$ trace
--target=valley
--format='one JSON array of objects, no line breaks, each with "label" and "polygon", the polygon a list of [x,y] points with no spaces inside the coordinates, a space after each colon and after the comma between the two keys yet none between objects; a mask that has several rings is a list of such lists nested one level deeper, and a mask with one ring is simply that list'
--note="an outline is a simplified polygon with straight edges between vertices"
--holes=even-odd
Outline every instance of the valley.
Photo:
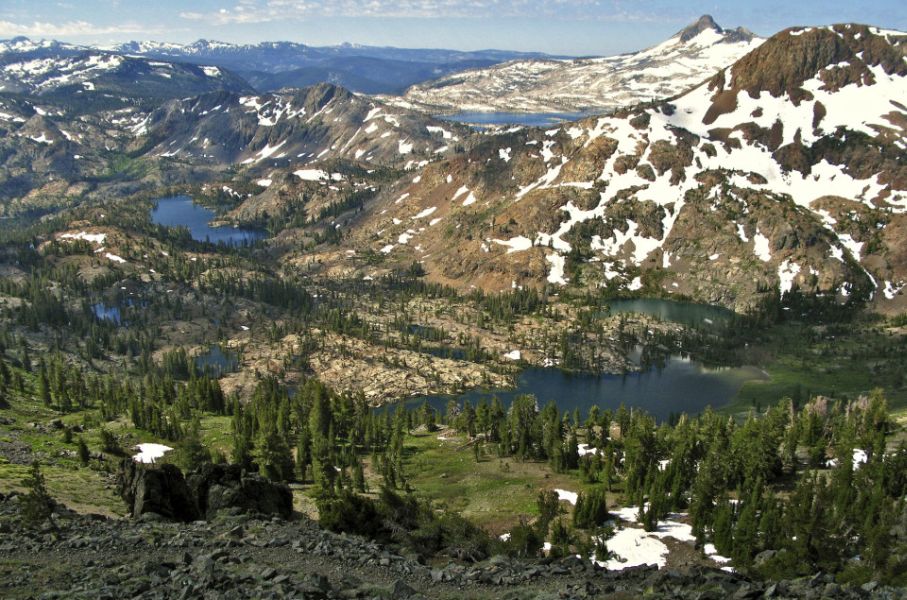
[{"label": "valley", "polygon": [[[263,86],[245,70],[278,55],[278,46],[133,46],[110,49],[11,40],[0,47],[0,513],[0,530],[29,538],[20,517],[33,462],[41,463],[50,495],[74,511],[120,518],[129,512],[116,490],[140,443],[164,445],[156,466],[177,465],[180,478],[229,462],[289,488],[296,518],[320,521],[321,529],[363,536],[393,550],[426,590],[428,580],[454,586],[489,574],[466,567],[506,555],[508,560],[581,561],[593,588],[597,568],[619,571],[642,564],[739,573],[750,581],[796,582],[821,570],[840,586],[903,586],[907,538],[904,529],[907,322],[905,233],[907,208],[907,34],[855,24],[786,29],[766,39],[703,18],[660,45],[621,58],[572,60],[482,53],[432,58],[446,79],[367,96],[324,81],[297,88]],[[135,515],[153,538],[163,528],[149,512]],[[415,62],[415,55],[372,48],[382,59]],[[471,60],[496,63],[474,72],[450,65]],[[568,77],[585,96],[556,96]],[[57,549],[51,531],[28,547]],[[314,529],[306,532],[329,546],[343,543]],[[282,54],[300,61],[310,48],[295,46]],[[2,560],[0,571],[13,574],[18,559]],[[255,545],[241,534],[232,549]],[[21,583],[3,590],[27,597]],[[874,506],[868,518],[853,507]]]}]

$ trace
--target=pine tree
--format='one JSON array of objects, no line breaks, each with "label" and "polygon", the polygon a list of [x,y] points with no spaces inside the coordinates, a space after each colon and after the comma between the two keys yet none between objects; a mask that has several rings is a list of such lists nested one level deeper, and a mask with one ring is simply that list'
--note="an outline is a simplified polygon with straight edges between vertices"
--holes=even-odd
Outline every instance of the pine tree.
[{"label": "pine tree", "polygon": [[715,508],[713,520],[712,537],[713,543],[718,552],[725,556],[729,556],[733,554],[733,508],[726,497],[719,502]]},{"label": "pine tree", "polygon": [[247,417],[243,408],[237,398],[234,402],[233,415],[231,423],[233,435],[233,445],[231,455],[232,462],[239,465],[244,469],[250,469],[252,465],[253,456],[253,446],[252,423],[251,418]]},{"label": "pine tree", "polygon": [[310,430],[305,422],[300,426],[296,451],[296,472],[298,480],[303,482],[306,481],[307,475],[309,468],[312,464],[312,443]]},{"label": "pine tree", "polygon": [[29,490],[22,498],[21,505],[21,514],[23,522],[29,526],[36,527],[49,520],[52,526],[56,529],[52,518],[54,503],[46,487],[44,476],[37,461],[34,461],[30,469],[28,477],[23,480],[22,485]]},{"label": "pine tree", "polygon": [[293,466],[293,461],[290,449],[283,437],[277,429],[276,424],[271,420],[268,425],[260,430],[253,454],[261,475],[276,481],[287,481],[292,478]]},{"label": "pine tree", "polygon": [[364,493],[367,492],[362,463],[356,458],[354,458],[353,467],[352,483],[356,491],[360,493]]},{"label": "pine tree", "polygon": [[211,454],[202,442],[200,434],[200,422],[198,418],[194,418],[181,442],[179,454],[181,465],[185,470],[194,470],[206,463],[211,462]]},{"label": "pine tree", "polygon": [[78,457],[82,466],[87,466],[89,462],[90,458],[90,451],[84,439],[80,436],[77,442],[77,451]]},{"label": "pine tree", "polygon": [[51,390],[46,367],[42,359],[39,364],[38,385],[38,395],[45,407],[50,407],[52,403]]},{"label": "pine tree", "polygon": [[760,478],[752,488],[751,494],[744,502],[734,529],[733,540],[733,551],[731,555],[734,559],[736,564],[747,567],[755,554],[757,542],[758,524],[757,518],[761,508],[761,495],[763,483]]},{"label": "pine tree", "polygon": [[607,521],[609,517],[605,492],[600,488],[594,488],[587,492],[579,492],[573,514],[573,521],[574,527],[582,529],[591,529],[601,525]]}]

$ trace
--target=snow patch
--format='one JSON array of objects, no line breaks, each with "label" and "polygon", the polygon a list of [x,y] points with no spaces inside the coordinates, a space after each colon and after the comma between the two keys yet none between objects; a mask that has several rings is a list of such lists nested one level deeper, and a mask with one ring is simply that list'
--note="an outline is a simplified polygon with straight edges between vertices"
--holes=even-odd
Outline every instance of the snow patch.
[{"label": "snow patch", "polygon": [[135,446],[134,449],[140,451],[132,457],[135,462],[149,464],[153,464],[167,452],[174,449],[165,445],[154,443],[143,443]]}]

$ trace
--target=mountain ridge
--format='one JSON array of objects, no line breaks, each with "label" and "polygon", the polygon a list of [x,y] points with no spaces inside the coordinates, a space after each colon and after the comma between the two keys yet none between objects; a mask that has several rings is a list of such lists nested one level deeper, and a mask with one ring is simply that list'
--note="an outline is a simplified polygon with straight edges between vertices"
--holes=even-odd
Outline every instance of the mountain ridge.
[{"label": "mountain ridge", "polygon": [[[429,276],[445,283],[500,291],[519,286],[564,286],[571,280],[583,287],[604,287],[652,295],[677,295],[746,312],[775,295],[800,291],[845,302],[856,296],[892,307],[903,307],[907,268],[901,242],[907,237],[907,173],[904,161],[906,109],[897,99],[907,96],[903,57],[907,35],[848,24],[825,28],[784,30],[692,90],[666,101],[543,130],[520,128],[488,138],[465,155],[428,167],[417,184],[402,186],[393,195],[409,194],[402,204],[378,203],[362,230],[386,232],[371,243],[372,248],[424,260]],[[431,209],[453,239],[408,225],[407,216]],[[791,40],[804,46],[791,57]],[[737,73],[743,69],[755,84]],[[478,223],[470,215],[485,214]]]},{"label": "mountain ridge", "polygon": [[485,69],[466,71],[414,86],[407,91],[400,103],[431,112],[475,111],[554,112],[605,112],[624,106],[671,97],[711,76],[718,70],[730,64],[759,45],[764,40],[744,29],[724,30],[706,15],[663,42],[638,52],[609,57],[556,61],[550,60],[514,61]]}]

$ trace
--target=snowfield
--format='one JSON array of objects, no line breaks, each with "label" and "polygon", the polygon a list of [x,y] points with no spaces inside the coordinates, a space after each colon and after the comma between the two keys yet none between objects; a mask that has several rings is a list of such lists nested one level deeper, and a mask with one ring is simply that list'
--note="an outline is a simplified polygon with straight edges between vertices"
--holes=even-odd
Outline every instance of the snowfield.
[{"label": "snowfield", "polygon": [[132,457],[135,462],[149,464],[153,464],[165,454],[174,449],[165,445],[154,443],[142,443],[133,448],[140,451]]},{"label": "snowfield", "polygon": [[699,83],[719,69],[732,63],[760,45],[764,40],[747,32],[723,30],[712,21],[701,22],[701,31],[684,30],[662,43],[641,52],[610,57],[567,60],[519,60],[487,68],[460,72],[410,88],[401,100],[386,99],[402,107],[417,106],[430,111],[555,113],[566,112],[606,111],[614,108],[672,96]]}]

